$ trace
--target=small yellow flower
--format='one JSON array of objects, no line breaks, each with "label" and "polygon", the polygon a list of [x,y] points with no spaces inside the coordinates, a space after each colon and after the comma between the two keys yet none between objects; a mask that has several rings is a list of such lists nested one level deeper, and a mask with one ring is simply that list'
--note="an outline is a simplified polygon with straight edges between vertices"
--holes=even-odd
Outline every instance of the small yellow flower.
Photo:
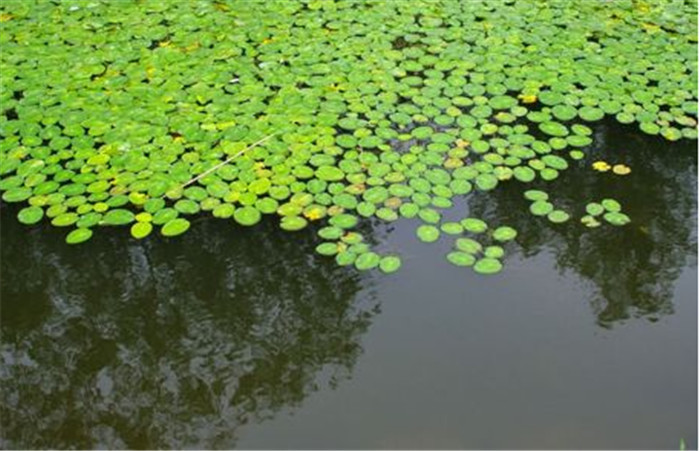
[{"label": "small yellow flower", "polygon": [[610,171],[611,167],[607,162],[603,161],[597,161],[592,164],[593,169],[600,172],[605,172]]},{"label": "small yellow flower", "polygon": [[522,94],[518,97],[522,100],[522,102],[527,104],[531,103],[535,103],[537,101],[537,97],[536,95],[528,94]]},{"label": "small yellow flower", "polygon": [[631,173],[631,169],[627,166],[623,164],[616,164],[612,169],[613,172],[618,175],[626,175],[630,173]]}]

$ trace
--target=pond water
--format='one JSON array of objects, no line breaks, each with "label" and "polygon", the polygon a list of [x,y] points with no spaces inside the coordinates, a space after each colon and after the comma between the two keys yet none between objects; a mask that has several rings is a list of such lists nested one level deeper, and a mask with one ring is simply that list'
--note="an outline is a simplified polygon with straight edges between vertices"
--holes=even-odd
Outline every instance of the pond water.
[{"label": "pond water", "polygon": [[[313,229],[291,234],[279,230],[272,220],[250,230],[213,218],[196,219],[189,234],[170,240],[155,235],[137,243],[124,229],[102,230],[85,246],[64,245],[64,231],[48,226],[26,227],[17,223],[15,206],[2,205],[0,394],[3,447],[376,448],[678,448],[682,438],[688,448],[697,447],[697,156],[695,140],[670,143],[609,122],[595,126],[595,144],[583,162],[544,186],[556,204],[579,214],[587,202],[616,197],[633,221],[627,227],[587,229],[574,220],[558,226],[530,215],[518,181],[464,199],[445,215],[460,218],[471,212],[493,224],[508,224],[519,230],[518,239],[506,246],[505,271],[490,277],[452,266],[444,259],[452,240],[425,245],[414,237],[416,222],[404,220],[391,225],[364,224],[364,232],[383,250],[400,250],[405,260],[402,270],[388,277],[341,267],[312,251],[318,242]],[[623,178],[590,170],[590,163],[600,158],[629,165],[633,173]]]}]

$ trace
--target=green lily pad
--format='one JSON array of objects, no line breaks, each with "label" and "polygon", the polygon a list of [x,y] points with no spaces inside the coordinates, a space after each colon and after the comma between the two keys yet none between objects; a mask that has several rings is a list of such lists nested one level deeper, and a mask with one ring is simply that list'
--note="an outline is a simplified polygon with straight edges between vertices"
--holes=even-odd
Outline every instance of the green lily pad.
[{"label": "green lily pad", "polygon": [[322,255],[326,256],[330,256],[334,255],[338,253],[338,247],[337,243],[325,242],[320,244],[315,248],[316,252]]},{"label": "green lily pad", "polygon": [[358,217],[348,214],[344,213],[335,216],[330,219],[329,222],[330,225],[344,229],[348,229],[352,228],[356,226],[358,222]]},{"label": "green lily pad", "polygon": [[507,226],[501,226],[494,230],[493,234],[493,238],[498,241],[504,242],[512,240],[517,237],[517,231],[511,227]]},{"label": "green lily pad", "polygon": [[618,212],[611,212],[604,213],[603,218],[609,223],[616,226],[622,226],[627,224],[632,221],[626,214]]},{"label": "green lily pad", "polygon": [[148,222],[137,222],[131,226],[130,232],[132,236],[137,239],[142,239],[149,235],[153,228],[152,224]]},{"label": "green lily pad", "polygon": [[549,199],[549,195],[546,192],[538,190],[528,190],[524,192],[524,197],[529,200],[534,201],[545,201]]},{"label": "green lily pad", "polygon": [[68,244],[79,244],[84,242],[88,240],[92,237],[93,233],[91,229],[87,228],[77,228],[72,231],[66,236],[65,241]]},{"label": "green lily pad", "polygon": [[567,213],[561,210],[552,210],[547,216],[548,220],[553,223],[563,223],[569,220],[571,216]]},{"label": "green lily pad", "polygon": [[440,236],[440,232],[438,228],[434,226],[430,225],[422,225],[417,228],[416,233],[417,237],[422,241],[427,243],[431,243],[437,241]]},{"label": "green lily pad", "polygon": [[603,214],[605,210],[605,208],[601,204],[594,202],[593,202],[586,205],[586,211],[589,215],[593,216],[597,216]]},{"label": "green lily pad", "polygon": [[379,266],[380,269],[383,273],[388,274],[393,273],[399,270],[402,265],[402,262],[399,256],[386,256],[380,259]]},{"label": "green lily pad", "polygon": [[546,201],[535,201],[530,207],[530,211],[533,215],[540,216],[545,216],[552,212],[554,208],[552,204]]},{"label": "green lily pad", "polygon": [[471,266],[475,263],[476,259],[472,254],[464,252],[458,251],[455,251],[448,253],[446,257],[449,262],[456,266],[464,267]]},{"label": "green lily pad", "polygon": [[446,222],[448,223],[443,223],[440,228],[441,228],[441,231],[447,234],[452,235],[457,235],[462,234],[464,230],[463,226],[459,223],[453,222]]},{"label": "green lily pad", "polygon": [[491,246],[487,246],[484,250],[484,256],[490,258],[498,259],[504,257],[505,253],[504,249],[500,246],[493,245]]},{"label": "green lily pad", "polygon": [[371,251],[360,254],[354,262],[356,268],[362,271],[369,270],[375,268],[379,265],[381,261],[381,257],[377,254]]},{"label": "green lily pad", "polygon": [[460,221],[460,223],[467,232],[478,234],[485,232],[488,228],[488,225],[483,220],[476,218],[465,218]]},{"label": "green lily pad", "polygon": [[620,203],[613,199],[603,199],[601,202],[602,208],[603,206],[605,210],[609,212],[619,212],[621,211],[621,207]]},{"label": "green lily pad", "polygon": [[297,231],[302,229],[308,225],[308,221],[304,218],[299,216],[283,216],[280,222],[280,226],[283,230],[290,231]]},{"label": "green lily pad", "polygon": [[496,274],[502,270],[502,265],[500,261],[493,258],[486,257],[479,260],[475,263],[473,267],[474,271],[480,274],[487,275]]},{"label": "green lily pad", "polygon": [[190,222],[183,218],[176,218],[169,221],[162,226],[161,231],[161,235],[168,237],[172,237],[180,235],[187,231],[190,227]]},{"label": "green lily pad", "polygon": [[124,209],[114,209],[106,212],[101,221],[102,225],[114,226],[118,226],[125,225],[132,223],[135,219],[135,215],[131,211]]},{"label": "green lily pad", "polygon": [[262,215],[258,209],[254,207],[250,206],[244,206],[246,207],[239,208],[234,211],[233,217],[235,221],[239,224],[243,226],[252,226],[260,222],[262,218]]},{"label": "green lily pad", "polygon": [[482,251],[483,247],[479,242],[470,238],[459,238],[455,241],[455,245],[458,250],[472,254],[476,254]]},{"label": "green lily pad", "polygon": [[31,207],[26,207],[19,211],[17,216],[19,221],[23,224],[30,225],[38,223],[44,217],[44,213],[43,209],[37,206],[29,206]]}]

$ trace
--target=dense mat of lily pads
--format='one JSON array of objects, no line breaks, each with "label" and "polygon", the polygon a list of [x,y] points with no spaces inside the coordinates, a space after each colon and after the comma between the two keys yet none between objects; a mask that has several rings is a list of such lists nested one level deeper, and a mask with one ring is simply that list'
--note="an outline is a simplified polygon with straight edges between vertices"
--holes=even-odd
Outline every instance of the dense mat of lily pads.
[{"label": "dense mat of lily pads", "polygon": [[[319,253],[335,257],[338,264],[392,272],[401,266],[400,256],[375,253],[355,227],[367,217],[391,222],[403,218],[420,218],[416,236],[427,243],[452,235],[455,249],[446,256],[451,263],[486,274],[502,270],[503,243],[516,238],[518,232],[506,224],[487,224],[477,217],[444,223],[440,210],[452,207],[456,197],[497,188],[502,183],[521,183],[534,219],[562,223],[576,218],[582,227],[623,226],[632,220],[615,199],[587,199],[583,218],[560,209],[546,192],[527,188],[536,179],[551,181],[583,157],[592,140],[588,124],[608,116],[669,140],[697,139],[697,3],[684,1],[474,1],[193,1],[7,0],[0,3],[0,186],[3,201],[24,203],[17,218],[26,225],[45,221],[68,230],[67,243],[82,243],[102,226],[127,226],[136,240],[157,231],[167,237],[187,232],[192,216],[204,213],[253,227],[265,215],[278,215],[282,230],[296,231],[318,221]],[[600,161],[591,168],[619,176],[630,173],[630,167]]]}]

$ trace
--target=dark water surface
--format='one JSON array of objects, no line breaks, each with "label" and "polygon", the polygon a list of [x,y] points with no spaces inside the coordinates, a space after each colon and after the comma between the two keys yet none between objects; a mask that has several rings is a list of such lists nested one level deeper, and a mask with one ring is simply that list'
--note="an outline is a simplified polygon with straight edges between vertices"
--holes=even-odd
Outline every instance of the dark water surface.
[{"label": "dark water surface", "polygon": [[[696,141],[670,144],[612,124],[597,125],[595,150],[554,182],[544,185],[555,203],[579,216],[587,202],[615,196],[634,222],[627,227],[589,230],[574,221],[557,226],[528,214],[522,183],[510,182],[490,193],[475,194],[446,214],[457,219],[470,212],[494,225],[509,224],[520,231],[516,242],[508,245],[504,272],[488,277],[449,265],[444,257],[453,242],[447,237],[432,245],[416,241],[413,221],[363,226],[382,250],[398,250],[405,259],[401,272],[390,276],[359,273],[312,252],[318,241],[312,229],[297,233],[280,232],[272,220],[248,230],[218,219],[197,219],[186,236],[170,240],[155,236],[139,243],[129,238],[127,229],[100,230],[87,245],[71,247],[63,243],[65,231],[46,226],[24,227],[13,218],[18,208],[3,204],[1,235],[1,446],[7,447],[396,448],[677,448],[682,437],[689,449],[697,446],[697,324]],[[626,177],[595,173],[589,164],[599,158],[629,164],[634,172]]]}]

